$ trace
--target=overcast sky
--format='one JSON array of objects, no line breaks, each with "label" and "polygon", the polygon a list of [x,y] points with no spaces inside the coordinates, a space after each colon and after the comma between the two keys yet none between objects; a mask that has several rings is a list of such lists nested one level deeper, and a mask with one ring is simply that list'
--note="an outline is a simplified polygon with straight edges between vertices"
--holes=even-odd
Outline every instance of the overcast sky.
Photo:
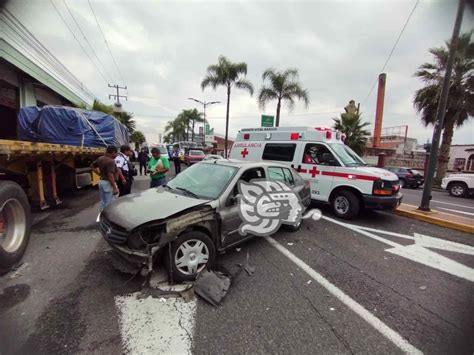
[{"label": "overcast sky", "polygon": [[[365,100],[416,0],[380,1],[247,1],[243,2],[225,1],[108,1],[90,0],[128,89],[129,98],[123,108],[134,113],[138,126],[151,142],[157,142],[165,124],[182,110],[197,107],[188,97],[224,102],[208,108],[208,119],[217,132],[223,133],[225,128],[225,88],[201,90],[200,83],[208,65],[216,63],[219,55],[225,55],[232,61],[245,61],[248,65],[248,76],[257,91],[261,87],[263,70],[270,67],[278,69],[298,68],[303,87],[309,90],[311,103],[308,109],[298,103],[292,113],[285,108],[282,112],[281,125],[329,126],[351,98],[360,103],[364,119],[373,124],[377,89]],[[122,84],[87,1],[65,0],[104,67],[94,57],[68,12],[63,0],[52,0],[100,69],[106,72],[107,82],[98,72],[55,11],[49,0],[14,0],[6,6],[80,80],[103,102],[109,103],[107,81]],[[412,75],[421,63],[432,60],[427,49],[442,44],[451,36],[457,5],[455,0],[420,1],[387,67],[387,84],[383,127],[409,124],[408,135],[422,143],[432,136],[432,127],[425,128],[413,108],[412,100],[415,90],[421,87],[420,81]],[[259,126],[261,113],[274,114],[277,104],[270,104],[264,112],[257,106],[256,97],[235,89],[231,96],[230,119],[230,135],[234,137],[240,128]],[[474,119],[454,133],[454,144],[474,143]],[[474,27],[472,15],[464,14],[463,30]]]}]

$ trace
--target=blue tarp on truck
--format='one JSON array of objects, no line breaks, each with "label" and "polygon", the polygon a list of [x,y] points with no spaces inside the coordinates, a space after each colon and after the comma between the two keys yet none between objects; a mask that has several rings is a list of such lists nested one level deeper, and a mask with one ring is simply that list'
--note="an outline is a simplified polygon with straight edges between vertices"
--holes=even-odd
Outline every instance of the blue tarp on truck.
[{"label": "blue tarp on truck", "polygon": [[104,147],[108,145],[121,146],[119,145],[129,144],[129,133],[127,128],[112,116],[101,112],[61,106],[45,106],[41,108],[33,106],[29,107],[21,108],[18,115],[18,123],[17,127],[18,139],[28,141],[71,145],[89,147]]}]

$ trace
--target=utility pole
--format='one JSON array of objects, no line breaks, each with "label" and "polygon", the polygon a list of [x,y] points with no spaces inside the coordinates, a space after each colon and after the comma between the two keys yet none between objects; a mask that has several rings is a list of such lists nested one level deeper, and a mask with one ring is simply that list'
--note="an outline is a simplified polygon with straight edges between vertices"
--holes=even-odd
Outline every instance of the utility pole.
[{"label": "utility pole", "polygon": [[445,75],[443,81],[441,93],[438,104],[434,129],[430,154],[421,203],[418,209],[422,211],[430,211],[430,201],[434,175],[437,163],[439,144],[444,121],[448,97],[451,77],[459,36],[463,15],[465,4],[465,0],[459,0],[459,3],[456,18],[450,45],[448,60],[446,66]]},{"label": "utility pole", "polygon": [[127,90],[127,86],[123,87],[122,87],[118,85],[112,85],[108,84],[108,87],[111,88],[115,88],[116,90],[116,94],[109,94],[109,99],[113,97],[114,99],[115,97],[116,101],[114,105],[116,107],[117,111],[117,112],[121,112],[121,108],[122,106],[120,102],[120,97],[125,98],[126,102],[127,100],[127,96],[125,95],[120,95],[120,89]]}]

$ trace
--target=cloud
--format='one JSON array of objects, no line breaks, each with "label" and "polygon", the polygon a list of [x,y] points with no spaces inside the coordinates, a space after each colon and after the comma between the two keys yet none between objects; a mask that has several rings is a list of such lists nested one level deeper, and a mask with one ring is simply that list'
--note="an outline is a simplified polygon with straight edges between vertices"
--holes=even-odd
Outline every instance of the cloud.
[{"label": "cloud", "polygon": [[[299,103],[292,113],[283,107],[281,121],[283,125],[332,125],[331,118],[337,116],[351,98],[362,103],[361,111],[368,122],[374,123],[376,88],[364,104],[365,99],[415,2],[410,0],[390,1],[256,1],[248,2],[182,1],[174,2],[128,1],[114,2],[91,0],[96,14],[127,85],[130,100],[124,103],[124,108],[134,113],[138,126],[150,140],[156,141],[165,124],[183,109],[202,108],[187,99],[193,97],[204,100],[220,100],[222,104],[209,107],[207,112],[211,125],[224,134],[226,97],[224,88],[201,90],[200,83],[208,65],[216,63],[219,55],[223,54],[233,61],[245,61],[248,65],[248,79],[252,81],[257,92],[262,84],[261,72],[269,67],[283,69],[293,67],[298,68],[302,85],[310,91],[311,104],[307,110]],[[406,30],[387,67],[387,88],[383,123],[385,127],[409,124],[409,135],[424,142],[432,133],[432,127],[424,128],[412,104],[413,93],[423,84],[413,75],[419,65],[431,59],[428,48],[442,45],[451,35],[456,9],[455,1],[420,1]],[[120,81],[87,1],[66,1],[103,65],[91,63],[47,1],[28,2],[20,1],[9,2],[7,6],[38,38],[59,59],[92,91],[104,102],[110,102],[108,83],[98,74],[97,65],[115,82]],[[238,130],[244,127],[259,125],[261,113],[275,113],[275,103],[270,103],[264,111],[260,110],[255,98],[240,90],[234,90],[231,99],[230,135],[235,136]],[[472,120],[454,134],[454,143],[472,143],[474,126]],[[61,0],[53,0],[63,15],[72,22]],[[466,14],[463,28],[468,29],[473,15]],[[81,41],[77,28],[72,26]]]}]

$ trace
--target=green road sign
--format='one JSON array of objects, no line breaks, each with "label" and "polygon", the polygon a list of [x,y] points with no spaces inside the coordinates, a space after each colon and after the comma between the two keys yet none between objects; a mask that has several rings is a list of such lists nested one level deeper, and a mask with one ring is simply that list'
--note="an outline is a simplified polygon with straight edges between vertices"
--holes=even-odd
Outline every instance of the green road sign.
[{"label": "green road sign", "polygon": [[274,125],[274,116],[264,115],[262,115],[261,118],[261,126],[264,127],[273,127]]}]

